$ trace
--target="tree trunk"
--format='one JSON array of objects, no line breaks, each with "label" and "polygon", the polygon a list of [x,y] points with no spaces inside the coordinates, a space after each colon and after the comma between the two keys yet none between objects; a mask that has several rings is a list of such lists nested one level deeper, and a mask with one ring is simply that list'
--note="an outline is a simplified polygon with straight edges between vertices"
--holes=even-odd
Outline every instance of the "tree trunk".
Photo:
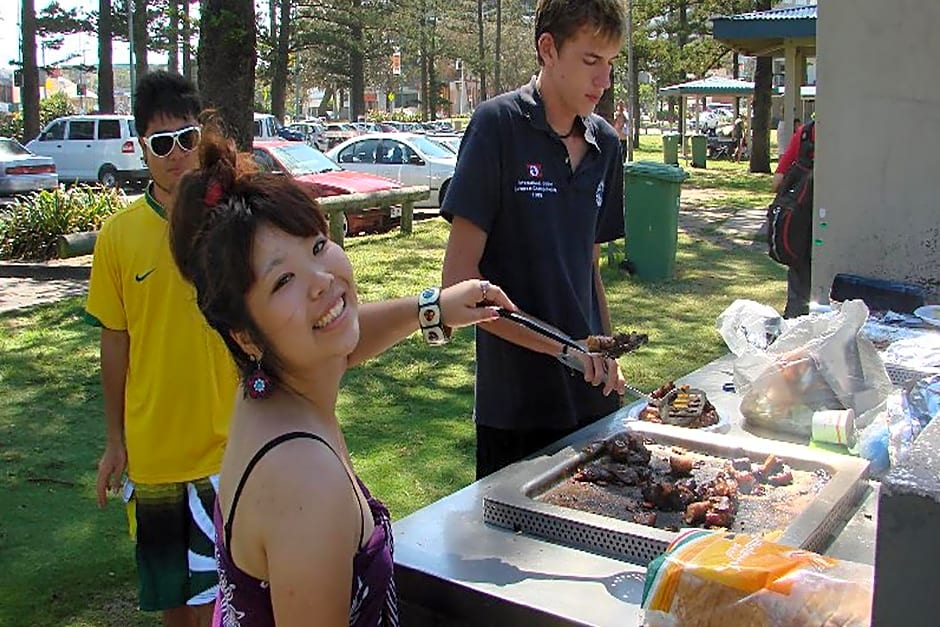
[{"label": "tree trunk", "polygon": [[479,101],[481,102],[487,99],[486,64],[486,59],[484,43],[485,38],[483,12],[483,0],[477,0],[478,45],[479,72],[480,84]]},{"label": "tree trunk", "polygon": [[595,112],[613,125],[614,107],[614,68],[610,65],[610,86],[603,93],[598,103],[595,108]]},{"label": "tree trunk", "polygon": [[[360,115],[364,116],[365,112],[364,92],[365,88],[365,64],[362,46],[356,46],[350,53],[350,112],[349,116],[351,121],[357,121]],[[363,27],[358,23],[350,28],[351,37],[354,41],[363,42]]]},{"label": "tree trunk", "polygon": [[271,51],[276,50],[278,41],[277,36],[278,31],[277,24],[278,13],[277,8],[279,0],[269,0],[268,7],[270,28],[269,29],[269,44]]},{"label": "tree trunk", "polygon": [[256,46],[255,14],[253,0],[202,0],[200,18],[200,40],[198,54],[200,91],[205,104],[219,111],[230,135],[234,139],[239,150],[249,150],[252,144],[253,132],[253,107],[255,82]]},{"label": "tree trunk", "polygon": [[[750,172],[757,173],[770,173],[770,152],[769,135],[771,115],[772,65],[773,57],[758,57],[756,61],[754,78],[755,90],[751,128],[751,151],[749,167]],[[764,11],[771,9],[771,0],[755,0],[754,11]]]},{"label": "tree trunk", "polygon": [[183,12],[181,16],[182,62],[182,72],[183,76],[190,80],[193,80],[193,61],[191,40],[192,34],[191,23],[191,19],[189,11],[189,0],[182,0],[182,6]]},{"label": "tree trunk", "polygon": [[23,74],[21,92],[21,98],[23,109],[23,144],[39,135],[39,76],[36,55],[36,18],[34,0],[22,0],[22,42]]},{"label": "tree trunk", "polygon": [[111,0],[99,0],[98,39],[98,82],[97,86],[98,106],[98,111],[102,113],[114,113],[114,85],[112,43],[112,25]]},{"label": "tree trunk", "polygon": [[771,116],[772,57],[758,57],[756,61],[755,78],[755,90],[752,125],[752,142],[749,171],[755,173],[770,173],[770,154],[769,131]]},{"label": "tree trunk", "polygon": [[424,121],[436,119],[436,114],[439,100],[437,74],[435,64],[436,59],[435,48],[435,33],[433,29],[431,32],[431,42],[428,60],[428,113],[423,119]]},{"label": "tree trunk", "polygon": [[502,20],[502,0],[496,0],[496,23],[495,46],[494,89],[495,94],[502,93],[501,74],[501,42]]},{"label": "tree trunk", "polygon": [[134,12],[132,26],[133,30],[134,44],[135,72],[137,82],[150,71],[147,56],[147,52],[149,45],[149,39],[147,25],[147,5],[145,0],[128,0],[134,2]]},{"label": "tree trunk", "polygon": [[[740,62],[738,50],[733,50],[732,57],[732,77],[736,80],[740,78],[740,71],[739,64]],[[736,117],[740,116],[740,104],[741,98],[736,96],[734,99],[734,111]]]},{"label": "tree trunk", "polygon": [[419,46],[421,72],[421,105],[423,114],[422,119],[427,119],[429,95],[428,90],[428,50],[427,35],[428,23],[427,0],[422,0],[421,5],[420,31]]},{"label": "tree trunk", "polygon": [[317,116],[324,119],[328,114],[330,110],[329,106],[334,97],[334,90],[332,86],[325,87],[323,96],[317,111]]},{"label": "tree trunk", "polygon": [[283,123],[285,114],[288,66],[288,56],[290,33],[290,0],[280,0],[280,17],[278,27],[277,44],[275,52],[271,91],[272,114]]},{"label": "tree trunk", "polygon": [[680,0],[678,8],[679,10],[679,14],[677,38],[678,47],[681,49],[688,43],[689,37],[688,11],[687,0]]},{"label": "tree trunk", "polygon": [[168,6],[168,60],[167,67],[168,71],[176,73],[179,72],[179,34],[180,12],[180,3],[187,0],[170,0]]}]

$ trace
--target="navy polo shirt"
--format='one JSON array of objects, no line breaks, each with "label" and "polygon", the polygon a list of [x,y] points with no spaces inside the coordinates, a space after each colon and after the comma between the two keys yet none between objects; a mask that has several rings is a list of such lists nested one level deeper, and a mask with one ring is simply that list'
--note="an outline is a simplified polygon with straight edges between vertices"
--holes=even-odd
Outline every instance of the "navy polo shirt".
[{"label": "navy polo shirt", "polygon": [[[573,173],[565,145],[548,124],[534,78],[527,86],[482,103],[474,113],[461,144],[456,170],[440,212],[448,220],[460,215],[488,233],[479,267],[483,277],[501,286],[521,309],[560,328],[577,339],[603,332],[593,276],[593,245],[623,237],[623,177],[621,147],[615,130],[602,118],[594,114],[580,119],[589,149]],[[602,390],[584,382],[581,373],[572,373],[552,356],[536,353],[477,328],[475,418],[479,425],[505,429],[567,429],[618,409],[618,396],[603,397]]]}]

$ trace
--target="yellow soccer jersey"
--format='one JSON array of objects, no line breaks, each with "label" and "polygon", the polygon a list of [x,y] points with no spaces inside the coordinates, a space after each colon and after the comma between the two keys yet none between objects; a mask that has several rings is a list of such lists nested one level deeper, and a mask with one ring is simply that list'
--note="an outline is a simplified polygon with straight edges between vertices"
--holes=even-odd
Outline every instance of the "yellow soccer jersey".
[{"label": "yellow soccer jersey", "polygon": [[95,323],[108,329],[128,331],[130,339],[129,364],[125,388],[125,433],[129,477],[137,483],[164,483],[188,481],[219,472],[238,380],[232,358],[220,337],[206,322],[197,306],[194,287],[181,277],[170,252],[166,213],[147,191],[145,196],[106,220],[96,240],[86,311]]}]

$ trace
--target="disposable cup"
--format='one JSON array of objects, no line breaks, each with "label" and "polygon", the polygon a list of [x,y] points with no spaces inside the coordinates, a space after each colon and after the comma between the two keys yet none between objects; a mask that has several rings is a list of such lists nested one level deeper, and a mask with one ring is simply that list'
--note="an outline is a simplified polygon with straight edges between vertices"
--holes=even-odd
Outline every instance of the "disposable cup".
[{"label": "disposable cup", "polygon": [[812,422],[812,436],[814,440],[822,442],[831,443],[852,447],[855,442],[855,415],[853,409],[844,409],[840,410],[821,410],[813,413]]}]

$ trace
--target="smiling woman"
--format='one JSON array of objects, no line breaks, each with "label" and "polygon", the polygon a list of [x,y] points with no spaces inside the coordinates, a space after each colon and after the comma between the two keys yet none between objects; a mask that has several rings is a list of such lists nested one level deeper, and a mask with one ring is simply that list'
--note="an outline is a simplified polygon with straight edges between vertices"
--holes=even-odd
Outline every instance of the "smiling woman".
[{"label": "smiling woman", "polygon": [[348,368],[375,356],[420,328],[429,343],[444,343],[453,328],[497,319],[494,305],[515,308],[499,287],[473,279],[446,289],[430,288],[415,297],[360,304],[352,266],[344,250],[327,237],[327,224],[310,190],[282,175],[259,171],[253,160],[237,157],[224,138],[208,128],[198,150],[202,168],[183,176],[170,220],[171,244],[175,261],[184,277],[194,284],[200,311],[226,344],[241,374],[243,393],[234,408],[214,512],[220,584],[217,625],[236,617],[245,625],[306,625],[314,614],[322,625],[398,625],[389,512],[356,476],[336,413],[339,385]]}]

